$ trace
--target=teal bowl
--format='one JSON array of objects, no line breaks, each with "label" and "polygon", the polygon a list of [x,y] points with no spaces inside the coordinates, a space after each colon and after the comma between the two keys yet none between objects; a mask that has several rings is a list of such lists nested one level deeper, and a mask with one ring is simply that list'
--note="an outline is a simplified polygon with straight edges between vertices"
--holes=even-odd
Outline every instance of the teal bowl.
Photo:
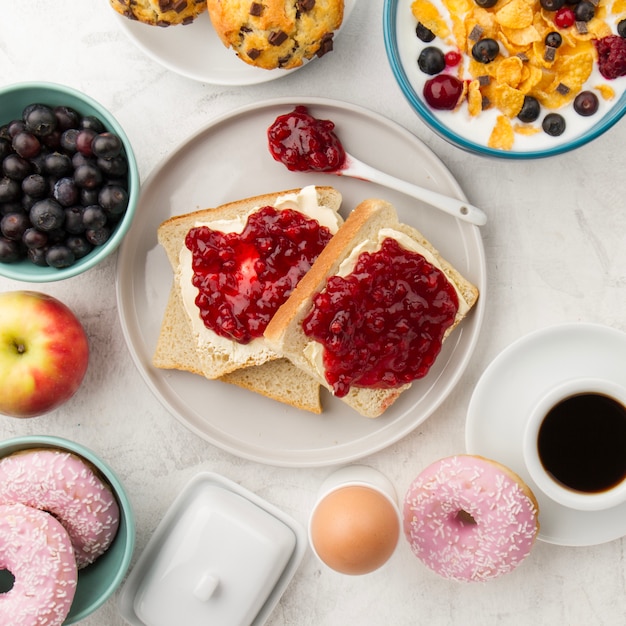
[{"label": "teal bowl", "polygon": [[[88,448],[66,439],[52,436],[27,436],[10,439],[0,442],[0,458],[16,452],[33,448],[49,448],[66,450],[84,458],[98,469],[112,487],[120,508],[120,522],[117,534],[110,548],[94,562],[79,571],[77,588],[71,609],[65,621],[64,626],[77,623],[101,607],[120,585],[129,568],[135,545],[135,521],[130,501],[123,486],[111,468]],[[2,580],[0,576],[0,590],[2,587]]]},{"label": "teal bowl", "polygon": [[0,126],[21,117],[23,110],[29,104],[40,103],[52,106],[70,106],[83,115],[93,115],[99,118],[108,130],[118,135],[123,143],[128,162],[128,191],[129,197],[128,208],[107,242],[94,248],[91,252],[67,268],[41,267],[26,259],[11,263],[0,263],[0,275],[16,280],[33,283],[42,283],[63,280],[80,274],[94,267],[116,250],[130,227],[135,213],[140,191],[140,181],[137,163],[129,140],[122,127],[109,111],[89,96],[70,87],[58,84],[42,82],[29,82],[0,87]]}]

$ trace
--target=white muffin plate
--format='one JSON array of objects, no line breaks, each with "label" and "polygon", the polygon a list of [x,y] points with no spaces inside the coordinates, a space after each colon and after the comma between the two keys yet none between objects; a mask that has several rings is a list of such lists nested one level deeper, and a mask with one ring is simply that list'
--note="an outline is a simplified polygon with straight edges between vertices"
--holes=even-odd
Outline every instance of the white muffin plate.
[{"label": "white muffin plate", "polygon": [[534,405],[547,390],[571,378],[586,376],[604,378],[626,386],[626,334],[614,329],[596,324],[572,323],[541,329],[517,340],[498,355],[485,370],[473,393],[468,410],[466,426],[466,447],[468,453],[481,455],[500,462],[514,471],[529,485],[538,500],[540,529],[538,538],[548,543],[570,546],[585,546],[605,543],[626,535],[626,503],[604,511],[577,511],[558,504],[539,491],[526,469],[523,457],[522,444],[524,428]]},{"label": "white muffin plate", "polygon": [[[316,98],[274,100],[255,103],[216,119],[184,142],[153,171],[144,183],[135,220],[120,249],[117,270],[117,297],[122,326],[131,354],[151,390],[174,416],[198,435],[220,447],[242,457],[271,464],[289,466],[319,466],[345,462],[378,451],[405,436],[431,415],[457,384],[473,352],[481,326],[486,298],[486,270],[483,244],[478,227],[459,220],[401,194],[364,181],[326,174],[293,173],[272,159],[268,149],[266,132],[277,116],[291,111],[298,104],[306,105],[314,116],[335,122],[337,134],[350,153],[393,175],[459,198],[465,198],[451,174],[432,152],[403,127],[356,105]],[[169,217],[251,196],[309,185],[333,185],[343,194],[343,216],[367,197],[381,197],[395,204],[401,220],[419,228],[451,263],[482,291],[478,304],[445,344],[433,368],[425,378],[415,383],[384,415],[376,419],[363,418],[344,403],[324,392],[322,415],[309,414],[233,386],[188,373],[155,369],[151,363],[172,282],[172,271],[164,250],[157,244],[157,227]]]},{"label": "white muffin plate", "polygon": [[[174,72],[197,81],[211,84],[240,86],[258,84],[278,79],[300,68],[289,70],[267,70],[248,65],[237,57],[233,50],[225,47],[214,30],[207,12],[202,13],[192,24],[171,26],[165,28],[148,25],[126,18],[114,11],[115,17],[120,27],[134,44],[148,56],[163,66]],[[335,36],[336,38],[348,19],[357,0],[345,0],[343,24]]]}]

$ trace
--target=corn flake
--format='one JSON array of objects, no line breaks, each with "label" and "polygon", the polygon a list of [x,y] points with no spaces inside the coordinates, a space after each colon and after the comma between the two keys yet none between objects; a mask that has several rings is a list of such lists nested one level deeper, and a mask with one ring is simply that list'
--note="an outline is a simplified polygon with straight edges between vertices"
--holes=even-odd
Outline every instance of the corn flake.
[{"label": "corn flake", "polygon": [[511,150],[513,146],[515,137],[512,125],[510,119],[504,115],[499,115],[497,119],[488,141],[488,145],[490,148],[506,150]]},{"label": "corn flake", "polygon": [[448,37],[450,33],[448,26],[445,20],[440,14],[437,8],[428,0],[415,0],[411,6],[412,13],[419,23],[420,22],[436,36],[444,39]]}]

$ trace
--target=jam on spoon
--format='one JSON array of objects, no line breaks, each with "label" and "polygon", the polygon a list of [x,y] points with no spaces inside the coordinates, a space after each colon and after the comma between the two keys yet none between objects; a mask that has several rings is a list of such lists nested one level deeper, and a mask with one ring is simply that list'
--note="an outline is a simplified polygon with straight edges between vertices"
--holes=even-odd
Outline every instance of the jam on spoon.
[{"label": "jam on spoon", "polygon": [[290,171],[309,172],[324,172],[342,176],[346,176],[382,185],[423,201],[459,219],[478,225],[484,225],[487,220],[486,213],[464,201],[419,186],[391,176],[360,161],[350,154],[346,152],[334,131],[335,126],[332,121],[317,119],[310,114],[306,106],[299,105],[290,113],[278,116],[267,132],[270,153],[276,161],[283,163]]}]

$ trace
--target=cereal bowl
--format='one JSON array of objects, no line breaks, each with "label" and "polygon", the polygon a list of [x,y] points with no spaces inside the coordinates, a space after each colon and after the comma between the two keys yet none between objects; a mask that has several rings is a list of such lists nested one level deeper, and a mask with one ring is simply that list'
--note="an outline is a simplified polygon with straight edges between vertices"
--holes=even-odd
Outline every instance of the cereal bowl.
[{"label": "cereal bowl", "polygon": [[[79,570],[77,588],[69,614],[63,624],[67,626],[81,621],[104,604],[120,585],[130,565],[135,543],[135,525],[134,516],[129,498],[121,482],[109,465],[89,449],[79,444],[63,438],[52,436],[23,436],[0,442],[0,459],[16,452],[36,448],[47,448],[64,450],[78,455],[93,465],[107,481],[117,499],[120,511],[120,522],[116,536],[108,550],[91,564]],[[6,584],[0,575],[0,588]],[[9,587],[2,590],[8,591]]]},{"label": "cereal bowl", "polygon": [[[495,18],[495,14],[507,4],[501,0],[491,8],[480,8],[476,0],[436,2],[421,0],[415,3],[431,11],[430,30],[439,33],[420,37],[416,32],[418,20],[412,9],[413,0],[385,0],[383,19],[385,43],[389,63],[403,94],[419,117],[435,132],[453,145],[479,155],[508,159],[529,159],[547,157],[567,152],[586,144],[610,129],[626,113],[626,76],[607,79],[600,74],[594,42],[573,34],[577,25],[557,29],[549,20],[557,14],[544,11],[535,20],[543,20],[533,33],[534,43],[513,46],[499,30],[504,30],[498,20],[506,21],[506,16]],[[465,33],[464,48],[472,49],[474,43],[484,39],[498,40],[493,62],[479,63],[469,54],[462,54],[455,38],[460,32]],[[605,15],[588,24],[604,36],[611,34],[617,39],[617,17],[607,10]],[[587,106],[584,115],[577,113],[573,104],[574,96],[581,91],[586,92],[585,96],[597,109],[591,115]],[[537,96],[539,114],[526,110],[526,122],[518,118],[525,95]],[[439,98],[450,86],[462,92],[459,100],[451,93],[452,102],[440,101],[437,105],[451,108],[432,108],[433,92]],[[463,28],[455,27],[446,6],[462,7]],[[563,46],[547,45],[542,30],[557,32]],[[476,24],[472,11],[488,17],[492,32]],[[425,86],[429,80],[428,88],[431,104],[426,101]],[[587,73],[588,77],[581,86],[575,82]],[[506,35],[523,32],[509,27]],[[429,55],[422,52],[425,48],[437,48]],[[548,54],[554,55],[555,62],[548,61]],[[481,4],[492,4],[487,0],[481,0]],[[576,86],[570,89],[566,82]]]},{"label": "cereal bowl", "polygon": [[[0,128],[12,121],[21,119],[25,108],[32,104],[39,103],[52,107],[63,106],[73,108],[81,117],[92,116],[98,118],[107,130],[119,137],[127,162],[127,206],[125,212],[111,224],[111,234],[104,243],[97,243],[88,253],[69,265],[61,267],[42,266],[26,258],[9,262],[0,262],[0,275],[16,280],[34,283],[41,283],[61,280],[78,275],[94,267],[116,250],[132,223],[140,191],[140,182],[137,164],[130,141],[119,123],[109,111],[89,96],[70,87],[58,84],[41,82],[30,82],[10,85],[0,88]],[[13,210],[7,207],[6,212],[0,204],[0,214]],[[32,168],[32,173],[36,173],[36,169]],[[0,172],[0,179],[4,176]]]}]

